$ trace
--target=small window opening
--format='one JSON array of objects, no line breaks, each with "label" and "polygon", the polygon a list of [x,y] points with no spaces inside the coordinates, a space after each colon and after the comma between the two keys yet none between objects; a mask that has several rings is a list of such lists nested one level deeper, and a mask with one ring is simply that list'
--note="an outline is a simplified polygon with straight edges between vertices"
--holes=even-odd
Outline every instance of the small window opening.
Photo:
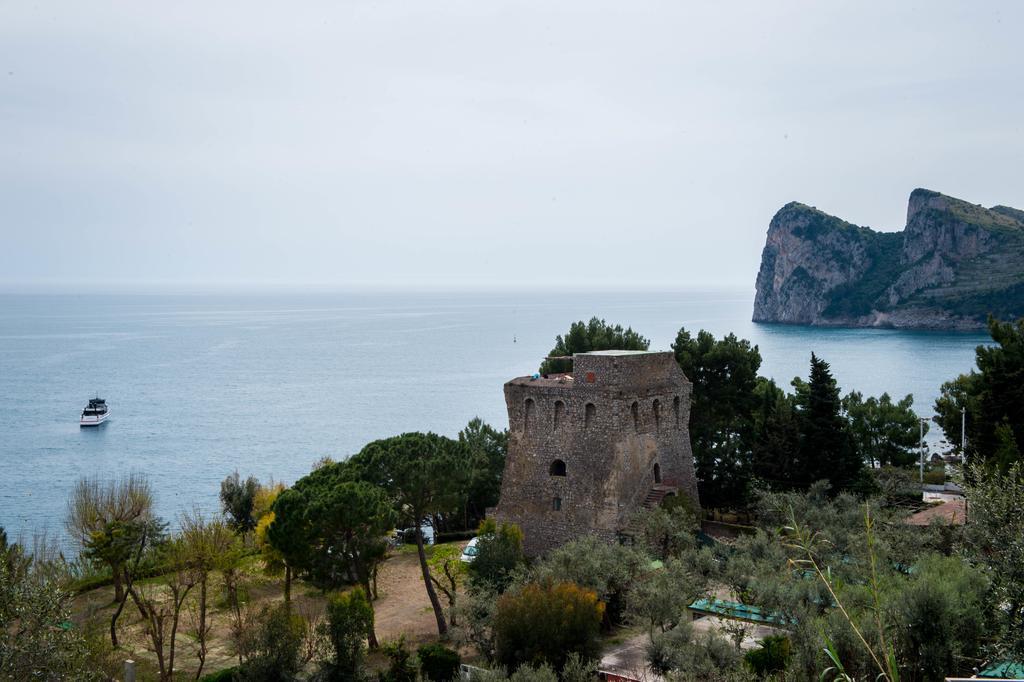
[{"label": "small window opening", "polygon": [[559,400],[554,403],[553,430],[558,429],[563,419],[565,406],[563,401]]},{"label": "small window opening", "polygon": [[659,463],[655,463],[653,467],[654,479],[655,484],[661,484],[661,469]]},{"label": "small window opening", "polygon": [[676,428],[680,427],[680,399],[677,395],[673,400],[673,408]]},{"label": "small window opening", "polygon": [[635,433],[640,433],[639,406],[637,402],[633,402],[631,408],[633,422]]},{"label": "small window opening", "polygon": [[551,464],[549,468],[549,474],[552,476],[566,477],[566,463],[560,459],[556,459]]},{"label": "small window opening", "polygon": [[653,402],[653,413],[655,424],[655,429],[656,431],[660,430],[660,400],[656,399]]},{"label": "small window opening", "polygon": [[596,409],[595,405],[591,403],[587,403],[585,406],[585,429],[589,429],[593,420],[596,415]]},{"label": "small window opening", "polygon": [[552,511],[561,511],[562,507],[562,499],[559,497],[554,497],[552,503]]}]

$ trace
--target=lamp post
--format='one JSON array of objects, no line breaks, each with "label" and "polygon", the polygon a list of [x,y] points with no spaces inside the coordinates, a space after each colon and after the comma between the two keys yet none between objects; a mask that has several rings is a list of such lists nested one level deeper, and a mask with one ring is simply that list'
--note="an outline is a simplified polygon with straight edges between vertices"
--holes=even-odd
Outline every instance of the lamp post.
[{"label": "lamp post", "polygon": [[966,464],[967,457],[966,456],[966,407],[962,407],[962,420],[961,429],[962,433],[961,446],[961,456],[963,464]]},{"label": "lamp post", "polygon": [[919,417],[919,450],[920,460],[919,464],[920,474],[920,481],[923,486],[924,483],[924,444],[923,440],[924,432],[924,428],[926,420],[925,418]]}]

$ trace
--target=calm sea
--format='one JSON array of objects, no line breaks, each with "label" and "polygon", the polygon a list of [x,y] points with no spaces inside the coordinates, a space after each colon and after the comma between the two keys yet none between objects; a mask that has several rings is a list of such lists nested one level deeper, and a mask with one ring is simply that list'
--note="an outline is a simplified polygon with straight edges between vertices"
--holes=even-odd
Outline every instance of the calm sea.
[{"label": "calm sea", "polygon": [[[510,378],[531,373],[571,321],[597,315],[634,328],[651,338],[653,349],[668,349],[679,328],[736,334],[757,343],[764,358],[762,373],[783,382],[806,374],[812,350],[830,362],[841,387],[871,394],[915,395],[917,410],[927,417],[942,382],[972,368],[974,347],[988,338],[984,335],[873,330],[824,330],[750,323],[752,292],[692,291],[665,293],[342,293],[307,295],[0,295],[0,522],[14,537],[45,531],[60,539],[67,495],[78,477],[136,471],[148,474],[156,489],[158,511],[168,520],[189,509],[216,510],[220,480],[233,470],[292,483],[322,457],[345,458],[373,439],[418,429],[453,435],[474,415],[503,428],[507,423],[501,384]],[[80,429],[77,418],[87,399],[98,394],[111,405],[112,419],[99,429]]]}]

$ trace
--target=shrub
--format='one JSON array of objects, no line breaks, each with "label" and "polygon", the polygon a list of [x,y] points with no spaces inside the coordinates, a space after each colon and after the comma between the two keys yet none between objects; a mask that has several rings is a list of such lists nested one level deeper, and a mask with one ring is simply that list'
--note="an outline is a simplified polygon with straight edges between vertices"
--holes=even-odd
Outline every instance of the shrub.
[{"label": "shrub", "polygon": [[567,543],[551,552],[532,570],[536,580],[540,582],[547,580],[570,581],[584,588],[594,591],[606,606],[604,626],[622,623],[628,590],[637,583],[640,575],[648,567],[649,560],[641,551],[615,543],[609,543],[593,536],[585,536]]},{"label": "shrub", "polygon": [[236,678],[236,676],[241,674],[238,667],[231,667],[203,676],[198,682],[233,682]]},{"label": "shrub", "polygon": [[513,570],[524,561],[522,546],[523,535],[519,527],[513,524],[502,523],[499,527],[493,520],[486,520],[480,524],[477,547],[478,554],[469,566],[469,573],[473,581],[503,593],[510,583]]},{"label": "shrub", "polygon": [[511,670],[525,663],[533,664],[548,663],[560,671],[570,654],[575,652],[586,658],[595,658],[598,652],[598,636],[605,605],[599,601],[595,592],[581,588],[573,583],[543,584],[534,583],[523,587],[520,591],[503,595],[497,602],[493,624],[497,660]]},{"label": "shrub", "polygon": [[0,533],[0,680],[56,680],[60,679],[97,680],[104,678],[92,665],[89,643],[78,628],[60,626],[71,621],[71,595],[61,589],[52,573],[57,568],[27,554],[18,544],[8,545],[5,537]]},{"label": "shrub", "polygon": [[892,613],[900,624],[893,644],[901,660],[913,669],[923,672],[923,679],[942,679],[953,671],[965,672],[971,669],[971,662],[980,659],[987,635],[994,631],[989,595],[990,584],[985,572],[971,566],[958,557],[926,555],[916,565],[909,582],[891,600]]},{"label": "shrub", "polygon": [[458,652],[437,643],[420,646],[417,653],[420,664],[420,669],[424,678],[433,682],[450,682],[458,676],[461,659]]},{"label": "shrub", "polygon": [[526,665],[520,667],[508,678],[509,682],[558,682],[558,677],[555,671],[549,665],[543,664],[538,667],[534,667]]},{"label": "shrub", "polygon": [[417,682],[417,672],[412,660],[412,656],[405,645],[404,636],[395,641],[385,644],[382,648],[389,661],[389,666],[386,672],[379,673],[380,682]]},{"label": "shrub", "polygon": [[562,682],[593,682],[597,677],[597,671],[598,665],[596,660],[584,658],[576,653],[570,654],[562,670],[561,675]]},{"label": "shrub", "polygon": [[760,679],[770,674],[784,671],[791,656],[791,643],[788,637],[780,635],[765,637],[760,644],[760,648],[747,652],[744,658],[747,664]]},{"label": "shrub", "polygon": [[669,631],[655,635],[652,639],[647,652],[649,662],[653,670],[663,675],[672,672],[671,680],[697,680],[708,682],[731,679],[743,675],[740,663],[740,653],[730,642],[709,632],[695,639],[692,626],[685,620]]},{"label": "shrub", "polygon": [[471,645],[491,664],[494,659],[494,634],[491,626],[499,594],[485,586],[470,584],[465,594],[460,597],[456,610],[459,626],[452,629],[452,635],[455,642],[460,645]]},{"label": "shrub", "polygon": [[367,638],[374,621],[373,609],[362,590],[354,589],[347,593],[331,598],[327,606],[327,633],[334,652],[334,660],[328,667],[332,675],[340,679],[352,679],[360,668],[364,655],[364,642]]},{"label": "shrub", "polygon": [[652,670],[658,674],[663,675],[681,666],[680,657],[688,650],[692,637],[692,627],[688,621],[682,621],[675,628],[653,635],[647,647],[647,659]]},{"label": "shrub", "polygon": [[305,623],[301,616],[291,613],[286,603],[263,608],[243,630],[240,647],[245,662],[239,669],[238,678],[254,682],[273,682],[290,679],[299,671],[302,665],[301,657],[306,631]]}]

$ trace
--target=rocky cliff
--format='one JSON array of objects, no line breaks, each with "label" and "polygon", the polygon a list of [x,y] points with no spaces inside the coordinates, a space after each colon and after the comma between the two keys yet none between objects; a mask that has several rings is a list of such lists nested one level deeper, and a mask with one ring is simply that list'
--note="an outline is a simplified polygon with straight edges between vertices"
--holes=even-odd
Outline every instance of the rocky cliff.
[{"label": "rocky cliff", "polygon": [[753,321],[828,326],[865,326],[931,329],[974,329],[983,327],[988,314],[1003,318],[1024,316],[1024,211],[1004,206],[985,208],[929,190],[915,189],[910,196],[906,227],[901,233],[879,232],[852,224],[797,202],[785,205],[771,220],[757,279]]}]

